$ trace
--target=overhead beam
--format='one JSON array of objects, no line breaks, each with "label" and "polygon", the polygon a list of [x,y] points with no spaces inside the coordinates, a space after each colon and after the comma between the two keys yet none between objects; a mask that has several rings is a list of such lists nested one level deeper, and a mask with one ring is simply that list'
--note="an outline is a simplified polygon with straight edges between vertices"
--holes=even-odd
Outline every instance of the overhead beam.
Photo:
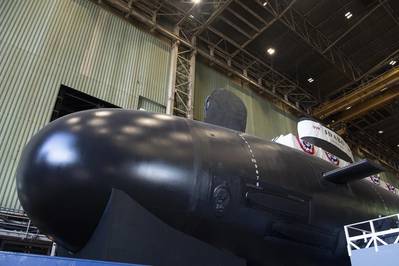
[{"label": "overhead beam", "polygon": [[238,26],[234,23],[228,19],[222,16],[220,16],[220,20],[221,20],[231,27],[244,36],[249,39],[251,39],[252,36],[247,33],[247,32],[243,30]]},{"label": "overhead beam", "polygon": [[240,19],[243,22],[254,30],[257,31],[259,30],[259,28],[242,16],[229,7],[225,9],[227,10],[227,11],[232,14],[236,17]]},{"label": "overhead beam", "polygon": [[[286,8],[277,14],[276,15],[270,22],[267,22],[265,26],[264,26],[253,35],[239,47],[242,49],[243,49],[247,46],[261,34],[269,28],[279,19],[291,8],[296,1],[297,0],[292,0]],[[232,55],[232,57],[236,56],[240,51],[240,49],[237,49]]]},{"label": "overhead beam", "polygon": [[[281,16],[278,16],[275,10],[280,10],[282,1],[271,1],[264,7],[261,0],[255,0],[259,4],[259,8],[264,8],[274,17],[280,21],[294,33],[298,36],[308,45],[328,62],[346,76],[349,80],[356,80],[361,75],[361,71],[339,48],[335,47],[327,52],[323,53],[324,50],[331,45],[331,41],[303,15],[294,8],[289,9],[288,11]],[[276,4],[273,8],[272,4]]]},{"label": "overhead beam", "polygon": [[373,66],[363,74],[357,79],[339,88],[335,89],[329,93],[328,92],[327,97],[331,97],[331,96],[340,92],[341,91],[351,91],[355,89],[361,85],[358,84],[363,84],[368,82],[374,78],[375,78],[375,73],[383,67],[387,65],[390,60],[392,60],[392,58],[396,58],[399,54],[399,48],[398,48],[390,54]]},{"label": "overhead beam", "polygon": [[398,27],[399,25],[399,18],[396,17],[393,10],[392,9],[392,8],[389,3],[384,1],[380,0],[380,2],[384,2],[383,6],[386,11],[388,14],[397,25]]},{"label": "overhead beam", "polygon": [[380,76],[380,77],[357,89],[347,95],[332,101],[326,103],[322,105],[318,108],[314,110],[313,115],[321,119],[323,119],[333,114],[341,111],[347,108],[351,107],[384,88],[394,85],[397,82],[399,82],[399,67],[396,67]]},{"label": "overhead beam", "polygon": [[399,119],[398,114],[394,112],[395,113],[391,113],[386,117],[384,117],[384,118],[372,123],[368,122],[368,125],[367,125],[361,128],[365,129],[363,130],[368,130],[373,128],[377,128],[381,126],[381,125],[393,123],[391,124],[398,124],[398,122],[397,122]]},{"label": "overhead beam", "polygon": [[377,5],[368,12],[348,29],[343,33],[334,41],[322,51],[323,55],[325,53],[335,45],[347,35],[354,29],[358,26],[366,19],[372,14],[380,7],[385,4],[388,0],[383,0],[385,1],[380,1]]},{"label": "overhead beam", "polygon": [[396,163],[392,161],[382,157],[375,154],[375,147],[365,146],[363,142],[352,140],[348,141],[353,145],[356,145],[359,150],[363,153],[368,154],[366,155],[380,162],[380,163],[388,168],[393,170],[393,171],[397,172],[399,171],[398,167]]},{"label": "overhead beam", "polygon": [[266,24],[266,21],[260,16],[255,12],[244,4],[242,4],[239,0],[235,0],[233,1],[242,7],[242,8],[252,15],[252,16],[265,24]]},{"label": "overhead beam", "polygon": [[368,155],[379,160],[381,162],[386,165],[393,170],[397,172],[399,171],[398,164],[399,159],[399,155],[396,150],[394,150],[390,147],[383,144],[380,139],[368,133],[364,130],[357,126],[353,124],[351,125],[356,128],[356,132],[350,132],[347,136],[346,140],[352,143],[359,145],[359,148],[368,153]]},{"label": "overhead beam", "polygon": [[204,24],[200,26],[194,34],[194,36],[197,36],[201,34],[216,18],[230,5],[233,0],[226,0],[221,6],[217,8],[205,22]]},{"label": "overhead beam", "polygon": [[194,2],[192,5],[179,21],[176,24],[176,26],[179,27],[181,23],[183,23],[190,15],[192,11],[196,8],[196,4]]},{"label": "overhead beam", "polygon": [[334,117],[334,121],[331,125],[333,127],[338,124],[352,120],[361,116],[372,110],[378,109],[379,108],[398,98],[399,98],[399,84],[385,91],[380,95],[360,103],[354,106],[350,110],[346,110]]}]

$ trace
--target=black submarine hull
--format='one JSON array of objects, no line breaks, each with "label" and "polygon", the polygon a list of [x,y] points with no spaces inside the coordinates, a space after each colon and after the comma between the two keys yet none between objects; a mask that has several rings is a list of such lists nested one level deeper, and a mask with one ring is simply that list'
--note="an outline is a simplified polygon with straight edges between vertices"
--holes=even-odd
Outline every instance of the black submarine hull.
[{"label": "black submarine hull", "polygon": [[[343,184],[330,183],[322,178],[323,173],[336,168],[331,164],[287,147],[236,131],[196,121],[153,113],[115,109],[103,109],[74,113],[52,122],[33,137],[24,150],[17,172],[17,187],[21,203],[35,225],[62,246],[73,252],[80,250],[88,241],[102,215],[113,188],[123,191],[147,210],[171,226],[218,248],[227,250],[247,260],[250,265],[268,265],[268,256],[276,252],[280,255],[296,253],[285,249],[298,249],[306,261],[332,261],[348,263],[342,225],[399,212],[398,197],[364,180]],[[295,265],[296,257],[292,254],[291,265]]]}]

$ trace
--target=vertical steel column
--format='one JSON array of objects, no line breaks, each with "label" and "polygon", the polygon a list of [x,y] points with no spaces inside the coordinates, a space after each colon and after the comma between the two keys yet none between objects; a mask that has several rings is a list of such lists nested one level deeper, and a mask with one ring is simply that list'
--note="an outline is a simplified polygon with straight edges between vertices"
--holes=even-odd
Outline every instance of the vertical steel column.
[{"label": "vertical steel column", "polygon": [[[170,65],[170,73],[168,91],[167,114],[172,114],[178,116],[186,117],[192,119],[193,117],[193,103],[195,71],[195,50],[178,41],[173,44]],[[176,27],[175,33],[180,30]],[[192,41],[195,42],[195,37]]]},{"label": "vertical steel column", "polygon": [[55,242],[53,242],[52,245],[50,253],[50,256],[55,256],[56,254],[56,252],[57,246]]},{"label": "vertical steel column", "polygon": [[[196,51],[192,51],[191,53],[190,64],[189,84],[188,91],[188,100],[187,104],[188,108],[189,108],[187,117],[190,119],[193,119],[193,109],[194,95],[195,77],[195,73],[196,55]],[[193,44],[195,45],[195,39],[192,41],[194,42]]]},{"label": "vertical steel column", "polygon": [[[168,89],[167,107],[166,112],[167,114],[171,115],[173,114],[174,102],[174,91],[176,79],[176,68],[177,64],[178,48],[178,43],[177,41],[173,41],[172,45],[170,61],[169,74],[168,82],[169,80]],[[173,32],[178,33],[179,31],[178,27],[177,26]]]}]

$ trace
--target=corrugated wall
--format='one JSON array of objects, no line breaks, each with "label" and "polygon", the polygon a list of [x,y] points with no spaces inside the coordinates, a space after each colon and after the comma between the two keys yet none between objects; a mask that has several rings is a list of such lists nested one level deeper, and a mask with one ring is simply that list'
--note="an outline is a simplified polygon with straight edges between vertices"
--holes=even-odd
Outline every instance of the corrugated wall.
[{"label": "corrugated wall", "polygon": [[142,110],[142,109],[146,111],[160,113],[166,113],[166,106],[150,100],[147,98],[143,97],[139,97],[139,100],[137,109]]},{"label": "corrugated wall", "polygon": [[0,3],[0,154],[0,207],[20,208],[15,189],[15,170],[22,149],[31,136],[49,121],[59,87],[63,84],[125,108],[136,109],[139,95],[143,96],[162,105],[166,105],[170,48],[169,44],[137,29],[128,23],[87,0],[38,0],[32,1],[20,0],[2,1]]},{"label": "corrugated wall", "polygon": [[211,93],[213,89],[220,88],[224,88],[231,91],[242,99],[247,109],[247,127],[246,132],[266,139],[271,139],[282,134],[292,133],[297,135],[296,125],[297,121],[295,117],[285,114],[276,108],[273,104],[259,96],[254,92],[240,84],[236,83],[232,79],[221,73],[200,62],[197,62],[196,69],[195,91],[194,106],[194,118],[203,121],[204,105],[206,97]]}]

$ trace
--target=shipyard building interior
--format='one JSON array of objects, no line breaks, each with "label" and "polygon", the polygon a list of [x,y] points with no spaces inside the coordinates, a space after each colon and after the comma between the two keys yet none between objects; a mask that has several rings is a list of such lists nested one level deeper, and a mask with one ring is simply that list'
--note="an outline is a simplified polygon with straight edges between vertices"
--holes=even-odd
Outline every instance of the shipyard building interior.
[{"label": "shipyard building interior", "polygon": [[399,257],[399,1],[393,0],[21,0],[8,1],[0,0],[0,265],[108,265],[246,265],[250,266],[271,265],[398,265]]}]

